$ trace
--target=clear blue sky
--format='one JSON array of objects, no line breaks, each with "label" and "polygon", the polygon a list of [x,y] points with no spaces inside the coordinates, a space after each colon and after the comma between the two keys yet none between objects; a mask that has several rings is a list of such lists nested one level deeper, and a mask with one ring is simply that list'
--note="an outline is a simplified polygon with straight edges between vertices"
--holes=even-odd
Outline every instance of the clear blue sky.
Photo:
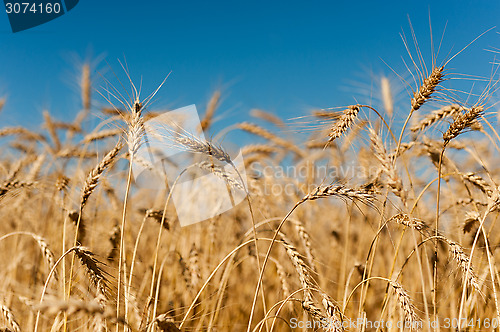
[{"label": "clear blue sky", "polygon": [[[108,64],[122,75],[117,59],[126,59],[133,78],[137,81],[143,76],[143,91],[150,92],[171,70],[171,74],[152,108],[179,107],[194,103],[202,110],[211,93],[218,88],[222,88],[224,100],[220,110],[229,123],[247,119],[249,109],[259,108],[275,112],[287,118],[305,114],[313,107],[330,107],[353,103],[357,85],[370,85],[370,72],[391,74],[386,63],[405,76],[405,70],[401,56],[408,58],[399,34],[402,30],[410,37],[408,19],[409,15],[425,56],[429,60],[429,10],[437,45],[447,21],[440,61],[450,50],[457,51],[484,31],[500,24],[500,1],[323,1],[227,1],[100,1],[82,0],[72,11],[51,22],[23,32],[12,34],[5,12],[0,13],[0,95],[8,95],[8,102],[0,115],[0,125],[24,125],[31,127],[39,125],[43,109],[48,109],[59,119],[72,119],[80,107],[75,58],[106,57],[97,67],[105,76],[114,82]],[[500,48],[500,36],[495,28],[449,64],[450,71],[485,76],[489,75],[494,54],[485,49]],[[95,76],[96,83],[101,84],[103,80]]]}]

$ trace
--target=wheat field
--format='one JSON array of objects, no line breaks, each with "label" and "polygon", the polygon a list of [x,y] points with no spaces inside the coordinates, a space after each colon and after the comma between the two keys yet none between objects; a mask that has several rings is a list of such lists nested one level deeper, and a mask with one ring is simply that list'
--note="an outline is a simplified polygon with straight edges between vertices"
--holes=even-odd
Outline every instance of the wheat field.
[{"label": "wheat field", "polygon": [[[498,165],[500,140],[494,98],[497,86],[494,77],[486,82],[483,92],[462,99],[447,85],[454,74],[447,71],[448,61],[438,64],[434,60],[431,67],[415,66],[415,84],[408,84],[403,106],[394,104],[393,84],[385,77],[378,78],[377,91],[381,101],[376,105],[357,104],[313,111],[302,118],[288,121],[265,111],[253,109],[247,122],[232,124],[230,129],[252,137],[242,148],[246,177],[245,181],[222,166],[235,166],[223,143],[197,137],[200,133],[213,138],[212,127],[222,95],[216,90],[203,112],[198,132],[176,137],[172,144],[210,161],[194,165],[219,178],[229,192],[243,192],[247,197],[228,211],[182,228],[176,211],[198,205],[204,197],[212,195],[209,187],[194,187],[181,204],[170,199],[176,183],[171,177],[154,189],[143,188],[134,181],[131,170],[140,150],[148,149],[145,125],[160,113],[148,107],[152,96],[142,99],[132,84],[129,98],[112,99],[109,92],[92,85],[90,66],[83,66],[81,78],[81,105],[76,105],[74,122],[60,122],[45,111],[43,123],[37,131],[19,127],[2,127],[0,133],[3,154],[0,163],[0,275],[0,331],[359,331],[442,330],[487,331],[498,329],[500,277],[495,257],[499,257],[500,232],[497,222],[500,206]],[[88,119],[98,119],[98,126],[89,127]]]}]

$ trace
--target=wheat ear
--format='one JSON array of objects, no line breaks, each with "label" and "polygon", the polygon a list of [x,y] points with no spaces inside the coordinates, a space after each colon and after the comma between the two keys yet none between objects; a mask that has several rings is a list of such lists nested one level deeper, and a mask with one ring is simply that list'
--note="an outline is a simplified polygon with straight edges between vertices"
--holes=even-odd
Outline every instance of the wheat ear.
[{"label": "wheat ear", "polygon": [[352,105],[345,109],[343,113],[335,123],[330,130],[328,142],[327,144],[340,137],[352,126],[357,117],[360,110],[359,105]]},{"label": "wheat ear", "polygon": [[190,134],[182,134],[175,137],[176,142],[177,142],[188,151],[195,153],[199,153],[211,156],[220,161],[233,165],[231,158],[228,153],[224,151],[221,147],[215,145],[209,141],[200,139]]},{"label": "wheat ear", "polygon": [[376,131],[369,127],[368,129],[371,142],[372,149],[374,152],[375,156],[380,163],[383,171],[388,177],[388,184],[395,193],[401,197],[403,197],[403,185],[401,180],[398,176],[393,160],[387,153],[381,137]]},{"label": "wheat ear", "polygon": [[380,81],[381,85],[381,92],[383,104],[387,114],[392,118],[394,106],[393,96],[392,95],[390,82],[388,78],[384,76],[383,76]]},{"label": "wheat ear", "polygon": [[241,151],[242,155],[246,156],[247,155],[256,153],[269,155],[270,154],[278,151],[279,150],[275,146],[263,144],[250,144],[252,145],[247,145],[242,148]]},{"label": "wheat ear", "polygon": [[296,247],[292,245],[291,241],[287,239],[285,235],[280,232],[281,241],[294,267],[297,272],[300,282],[304,291],[304,299],[312,299],[311,289],[314,288],[314,282],[312,277],[309,271],[309,268],[299,253]]},{"label": "wheat ear", "polygon": [[107,129],[96,132],[90,133],[85,136],[83,140],[83,143],[88,143],[93,141],[100,140],[110,137],[113,137],[121,134],[121,129]]},{"label": "wheat ear", "polygon": [[456,117],[454,122],[450,126],[447,131],[443,134],[444,146],[446,146],[451,140],[455,138],[468,128],[471,127],[482,114],[484,110],[482,106],[473,107],[468,110],[464,113],[462,113]]},{"label": "wheat ear", "polygon": [[308,200],[314,200],[327,197],[334,196],[344,199],[355,201],[357,200],[369,205],[375,198],[374,194],[367,190],[361,188],[359,189],[349,188],[343,185],[330,185],[328,186],[321,186],[317,187],[312,191],[308,194],[304,196],[303,201]]},{"label": "wheat ear", "polygon": [[414,92],[411,101],[411,113],[419,109],[431,96],[435,91],[437,87],[442,81],[444,77],[443,71],[445,66],[441,66],[439,67],[434,67],[430,75],[426,78],[424,80],[418,91]]},{"label": "wheat ear", "polygon": [[107,276],[106,278],[107,273],[102,270],[101,265],[104,265],[100,261],[95,258],[93,253],[89,249],[84,247],[79,246],[74,248],[74,252],[79,259],[82,265],[85,267],[88,274],[91,282],[98,290],[103,296],[107,296],[109,288],[108,283]]},{"label": "wheat ear", "polygon": [[121,149],[123,145],[120,140],[116,145],[101,161],[95,168],[90,171],[85,182],[82,192],[80,204],[80,210],[82,210],[86,204],[90,196],[93,192],[97,186],[100,178],[104,172],[110,165],[115,159]]},{"label": "wheat ear", "polygon": [[480,176],[471,172],[467,172],[469,173],[462,173],[461,175],[462,179],[463,179],[469,182],[478,188],[485,193],[488,197],[492,197],[494,191],[488,182],[487,182]]},{"label": "wheat ear", "polygon": [[455,115],[463,109],[460,105],[456,104],[451,104],[453,105],[448,105],[441,108],[437,110],[435,110],[410,129],[411,131],[415,132],[422,131],[443,119],[447,117]]},{"label": "wheat ear", "polygon": [[447,242],[449,246],[449,250],[457,264],[462,271],[466,284],[472,287],[480,294],[482,294],[480,285],[477,277],[471,264],[470,265],[470,260],[469,256],[465,254],[463,248],[457,243],[448,239]]},{"label": "wheat ear", "polygon": [[13,330],[13,332],[19,332],[21,331],[20,326],[16,320],[14,315],[10,309],[5,305],[1,303],[0,304],[0,311],[2,315],[11,327]]},{"label": "wheat ear", "polygon": [[81,85],[81,91],[82,105],[85,110],[89,110],[91,106],[91,89],[92,91],[91,82],[90,65],[87,63],[85,63],[82,68],[82,73],[80,85]]},{"label": "wheat ear", "polygon": [[242,130],[250,133],[264,138],[272,142],[277,145],[281,146],[295,153],[299,156],[303,156],[303,151],[299,149],[296,145],[282,138],[255,124],[247,122],[238,123],[237,127]]},{"label": "wheat ear", "polygon": [[214,115],[220,100],[221,95],[220,91],[216,90],[213,94],[208,103],[206,108],[205,115],[200,124],[201,126],[201,131],[207,131],[211,125],[213,120]]},{"label": "wheat ear", "polygon": [[35,306],[38,311],[43,312],[50,315],[55,315],[61,312],[65,312],[69,317],[78,313],[83,313],[94,316],[99,315],[106,319],[110,319],[111,321],[128,325],[126,321],[123,317],[117,317],[111,312],[105,310],[100,304],[95,301],[89,302],[74,300],[65,301],[49,300]]},{"label": "wheat ear", "polygon": [[409,326],[411,330],[417,329],[420,324],[420,320],[415,311],[415,308],[412,302],[410,297],[404,288],[397,282],[391,281],[390,284],[394,290],[399,304],[404,313],[405,321],[408,322]]},{"label": "wheat ear", "polygon": [[228,172],[226,172],[224,168],[214,164],[213,162],[204,161],[196,164],[200,169],[206,170],[210,172],[219,178],[225,181],[230,187],[235,188],[240,190],[244,190],[244,188],[240,182],[236,179],[231,176]]},{"label": "wheat ear", "polygon": [[254,118],[259,118],[275,125],[279,127],[283,127],[284,125],[283,121],[277,116],[275,114],[259,109],[252,109],[250,112],[251,116],[256,117]]},{"label": "wheat ear", "polygon": [[309,233],[306,230],[302,222],[292,219],[291,221],[295,227],[295,228],[304,247],[305,253],[306,251],[306,256],[307,260],[313,271],[317,271],[317,269],[315,263],[315,257]]}]

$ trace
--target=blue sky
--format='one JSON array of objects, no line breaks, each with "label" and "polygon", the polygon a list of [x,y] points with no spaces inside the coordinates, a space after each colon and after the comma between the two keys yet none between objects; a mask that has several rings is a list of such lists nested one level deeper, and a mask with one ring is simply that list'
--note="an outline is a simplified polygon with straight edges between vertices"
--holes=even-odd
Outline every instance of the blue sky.
[{"label": "blue sky", "polygon": [[[95,68],[113,83],[119,84],[111,73],[111,68],[124,78],[118,60],[126,59],[133,79],[137,82],[143,77],[143,91],[148,92],[154,89],[170,71],[170,76],[157,97],[152,109],[181,107],[195,102],[202,111],[213,90],[221,88],[224,100],[219,110],[224,122],[231,123],[247,119],[250,108],[261,108],[289,118],[307,114],[311,108],[330,107],[350,104],[363,93],[358,86],[371,87],[373,75],[392,74],[388,64],[398,73],[407,77],[402,58],[409,60],[399,33],[403,31],[410,38],[409,15],[426,60],[430,60],[429,11],[436,45],[447,23],[439,60],[443,60],[450,51],[454,53],[485,31],[500,23],[500,1],[364,1],[342,2],[338,1],[312,2],[277,1],[225,2],[201,1],[82,1],[74,9],[56,20],[29,30],[12,34],[5,12],[0,14],[0,95],[7,95],[8,102],[0,114],[0,125],[23,125],[36,128],[42,120],[42,110],[47,109],[58,119],[71,120],[79,110],[78,60],[103,58]],[[452,61],[448,67],[450,71],[483,76],[489,76],[494,55],[486,49],[500,48],[500,36],[496,27]],[[95,73],[95,88],[102,84],[102,78]],[[103,104],[104,100],[94,93],[96,106]]]}]

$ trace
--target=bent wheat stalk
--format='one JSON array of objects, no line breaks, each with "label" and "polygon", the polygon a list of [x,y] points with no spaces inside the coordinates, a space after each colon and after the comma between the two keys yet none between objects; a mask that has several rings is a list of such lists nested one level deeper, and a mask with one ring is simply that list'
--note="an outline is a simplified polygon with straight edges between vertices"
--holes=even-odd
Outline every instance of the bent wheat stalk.
[{"label": "bent wheat stalk", "polygon": [[262,282],[263,276],[271,251],[284,224],[290,216],[300,205],[309,200],[314,200],[334,196],[345,200],[349,200],[353,201],[357,200],[369,205],[374,199],[373,194],[362,190],[352,189],[339,185],[331,185],[329,186],[321,186],[314,189],[313,191],[306,195],[292,207],[289,211],[283,218],[274,232],[273,238],[272,238],[263,262],[255,292],[252,304],[249,320],[247,327],[247,332],[251,332],[251,325],[256,306],[256,302],[260,286]]}]

